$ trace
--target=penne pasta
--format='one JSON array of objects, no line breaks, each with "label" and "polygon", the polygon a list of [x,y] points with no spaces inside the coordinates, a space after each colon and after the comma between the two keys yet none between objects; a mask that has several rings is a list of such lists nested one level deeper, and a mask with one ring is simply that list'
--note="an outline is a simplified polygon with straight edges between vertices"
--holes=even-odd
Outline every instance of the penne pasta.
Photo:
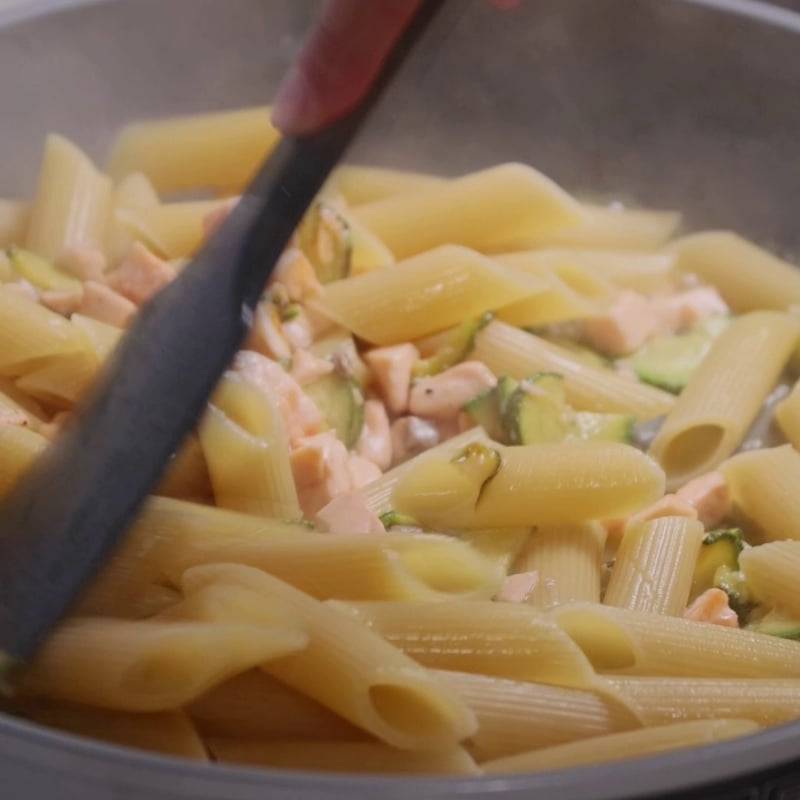
[{"label": "penne pasta", "polygon": [[304,769],[331,772],[351,772],[399,774],[478,775],[480,771],[466,751],[459,747],[430,752],[411,752],[397,749],[375,742],[362,742],[330,741],[326,742],[225,739],[210,739],[207,746],[219,762],[288,769]]},{"label": "penne pasta", "polygon": [[679,723],[608,735],[491,761],[481,765],[487,774],[499,774],[565,768],[594,763],[613,761],[654,754],[669,750],[699,746],[756,732],[760,727],[748,719],[718,719]]},{"label": "penne pasta", "polygon": [[113,744],[208,762],[208,756],[204,745],[188,716],[180,711],[145,713],[132,713],[72,704],[30,699],[23,699],[15,704],[14,711],[35,722],[77,735],[98,739]]},{"label": "penne pasta", "polygon": [[537,372],[555,372],[562,375],[567,402],[578,410],[631,413],[641,420],[649,419],[669,411],[676,399],[667,393],[607,370],[588,365],[573,353],[533,335],[495,320],[477,334],[475,346],[471,357],[484,363],[498,376],[505,374],[521,380]]},{"label": "penne pasta", "polygon": [[738,678],[800,678],[800,643],[750,631],[737,629],[680,618],[581,603],[568,606],[560,606],[550,612],[555,620],[583,651],[597,671],[647,676]]},{"label": "penne pasta", "polygon": [[271,398],[254,384],[229,371],[221,378],[198,429],[199,441],[213,489],[216,504],[220,507],[271,518],[290,520],[302,517],[289,459],[288,439],[279,414]]},{"label": "penne pasta", "polygon": [[800,454],[789,445],[741,453],[726,461],[720,468],[729,485],[736,515],[752,535],[751,540],[762,539],[766,541],[800,538],[800,531],[788,521],[800,518],[800,497],[796,488],[800,479]]},{"label": "penne pasta", "polygon": [[113,144],[107,170],[116,181],[133,172],[142,172],[159,192],[177,192],[211,187],[227,193],[241,190],[257,167],[276,143],[279,135],[270,123],[270,110],[267,106],[247,109],[171,118],[128,125]]},{"label": "penne pasta", "polygon": [[44,437],[27,426],[11,425],[0,425],[0,497],[8,493],[24,472],[45,449],[48,443]]},{"label": "penne pasta", "polygon": [[541,609],[546,610],[561,604],[581,601],[600,602],[600,573],[606,535],[605,529],[596,522],[579,524],[543,526],[538,527],[529,538],[526,549],[517,564],[518,571],[536,571],[537,580],[526,602]]},{"label": "penne pasta", "polygon": [[647,677],[615,677],[607,679],[611,686],[630,702],[647,726],[703,719],[731,718],[748,719],[763,726],[783,723],[800,717],[800,681],[791,679],[739,679]]},{"label": "penne pasta", "polygon": [[77,313],[71,315],[70,322],[84,334],[88,343],[88,348],[94,355],[99,363],[104,362],[115,348],[123,334],[123,330],[107,323]]},{"label": "penne pasta", "polygon": [[281,681],[305,694],[390,745],[407,750],[430,750],[451,748],[475,730],[475,717],[451,689],[388,643],[353,620],[272,576],[258,570],[238,565],[222,564],[194,568],[184,574],[181,581],[183,592],[189,596],[207,586],[218,585],[245,588],[283,606],[285,611],[309,637],[308,645],[301,651],[264,664],[262,668]]},{"label": "penne pasta", "polygon": [[401,602],[345,603],[334,602],[335,607],[375,632],[418,662],[428,667],[559,685],[585,687],[595,683],[595,674],[581,651],[553,622],[525,604],[482,602]]},{"label": "penne pasta", "polygon": [[[358,336],[374,344],[385,345],[414,339],[457,324],[466,317],[476,316],[489,309],[499,308],[542,291],[546,285],[542,280],[504,267],[477,253],[462,247],[446,245],[388,267],[326,285],[322,295],[312,306]],[[428,291],[423,288],[431,284],[437,287],[436,291]]]},{"label": "penne pasta", "polygon": [[298,628],[286,623],[275,625],[236,622],[214,623],[146,620],[135,621],[82,618],[71,618],[51,634],[16,683],[18,691],[24,695],[90,705],[113,710],[144,712],[174,710],[198,697],[214,685],[238,673],[303,648],[308,639]]},{"label": "penne pasta", "polygon": [[509,573],[521,554],[526,543],[531,535],[531,529],[524,527],[519,528],[502,528],[479,530],[468,530],[453,532],[459,539],[467,543],[485,558],[497,565],[503,574]]},{"label": "penne pasta", "polygon": [[800,617],[800,598],[797,591],[797,584],[800,577],[800,541],[787,540],[770,542],[759,546],[746,549],[740,554],[739,565],[746,578],[748,587],[759,601],[774,607],[792,617]]},{"label": "penne pasta", "polygon": [[428,174],[382,167],[342,164],[336,168],[329,182],[329,186],[335,191],[342,195],[349,205],[356,206],[404,193],[437,188],[445,184],[446,179]]},{"label": "penne pasta", "polygon": [[800,275],[796,267],[774,256],[734,233],[722,231],[715,231],[695,234],[676,241],[671,248],[677,255],[677,269],[682,272],[693,274],[716,287],[734,312],[738,313],[764,309],[785,310],[800,303]]},{"label": "penne pasta", "polygon": [[457,672],[441,672],[442,678],[454,688],[475,713],[478,720],[478,729],[468,740],[469,749],[479,762],[541,748],[642,727],[637,714],[612,692],[601,687],[585,690]]},{"label": "penne pasta", "polygon": [[776,405],[774,411],[774,418],[784,435],[796,450],[800,450],[800,380],[793,387],[789,395]]},{"label": "penne pasta", "polygon": [[632,447],[616,443],[576,441],[553,444],[509,447],[472,445],[456,458],[432,457],[421,459],[400,477],[392,493],[392,507],[430,528],[480,528],[573,523],[625,516],[652,503],[663,494],[664,476],[657,464]]},{"label": "penne pasta", "polygon": [[154,490],[154,494],[168,497],[172,497],[197,503],[206,503],[211,501],[213,497],[213,491],[206,463],[198,437],[190,433],[184,440],[179,449],[168,464],[158,484]]},{"label": "penne pasta", "polygon": [[790,315],[773,312],[753,312],[736,320],[714,341],[708,354],[694,373],[670,412],[648,451],[659,461],[667,474],[667,489],[677,488],[694,477],[714,469],[736,449],[789,359],[800,335],[800,322]]},{"label": "penne pasta", "polygon": [[681,616],[688,601],[698,555],[705,533],[701,522],[683,517],[661,517],[653,520],[629,522],[619,546],[604,598],[605,604],[642,612],[675,616]]},{"label": "penne pasta", "polygon": [[60,408],[70,408],[75,405],[87,389],[97,374],[98,362],[91,348],[87,347],[83,352],[67,355],[48,361],[37,367],[28,371],[16,380],[15,384],[17,388],[43,403]]},{"label": "penne pasta", "polygon": [[66,249],[83,246],[105,250],[111,202],[111,184],[108,178],[97,171],[90,161],[79,149],[62,137],[52,135],[47,138],[35,196],[31,209],[25,245],[29,249],[48,259],[57,259]]},{"label": "penne pasta", "polygon": [[307,696],[284,684],[257,668],[242,673],[212,688],[189,705],[186,710],[203,737],[227,737],[241,739],[286,739],[297,740],[356,741],[367,736],[362,731]]},{"label": "penne pasta", "polygon": [[483,170],[422,190],[397,194],[359,206],[355,214],[369,228],[401,259],[450,243],[485,251],[501,252],[505,246],[513,250],[516,242],[580,224],[584,218],[584,212],[578,203],[549,179],[527,166],[511,163]]}]

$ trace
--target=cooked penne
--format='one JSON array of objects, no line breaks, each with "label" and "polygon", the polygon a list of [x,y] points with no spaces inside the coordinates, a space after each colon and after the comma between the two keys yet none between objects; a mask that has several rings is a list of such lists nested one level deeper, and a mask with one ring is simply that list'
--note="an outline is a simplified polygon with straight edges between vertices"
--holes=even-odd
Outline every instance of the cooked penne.
[{"label": "cooked penne", "polygon": [[44,437],[26,426],[12,425],[0,425],[0,496],[5,495],[14,485],[23,473],[44,450],[48,443]]},{"label": "cooked penne", "polygon": [[173,711],[149,713],[131,713],[88,706],[31,699],[23,699],[14,704],[15,712],[38,723],[82,736],[94,738],[113,744],[157,752],[165,755],[178,756],[203,761],[209,760],[206,749],[189,717],[181,711]]},{"label": "cooked penne", "polygon": [[451,748],[476,729],[475,717],[453,691],[427,671],[378,636],[346,616],[272,576],[258,570],[240,565],[222,564],[194,568],[184,574],[181,582],[184,593],[190,596],[206,586],[215,584],[246,588],[284,606],[285,612],[309,637],[308,645],[300,652],[263,664],[264,669],[279,680],[311,697],[336,713],[390,745],[408,750],[430,750]]},{"label": "cooked penne", "polygon": [[508,573],[519,557],[531,534],[531,529],[526,527],[516,528],[503,528],[479,530],[465,530],[453,532],[459,539],[467,543],[475,550],[498,567],[504,575]]},{"label": "cooked penne", "polygon": [[669,411],[675,401],[674,397],[663,391],[616,374],[612,371],[590,366],[567,350],[502,322],[494,321],[478,333],[471,357],[484,363],[498,376],[505,374],[520,380],[540,371],[560,373],[563,377],[567,400],[575,409],[592,411],[630,413],[643,420],[649,419]]},{"label": "cooked penne", "polygon": [[618,760],[659,753],[668,750],[700,746],[753,733],[760,727],[748,719],[721,719],[716,720],[699,720],[618,733],[553,747],[483,763],[481,767],[488,774],[497,774],[565,768],[587,764]]},{"label": "cooked penne", "polygon": [[4,248],[15,245],[20,245],[26,241],[30,217],[30,207],[27,203],[4,199],[0,199],[0,247]]},{"label": "cooked penne", "polygon": [[628,701],[641,717],[645,725],[661,725],[669,723],[703,719],[727,718],[748,719],[760,725],[780,724],[800,717],[800,681],[791,679],[741,679],[646,677],[614,677],[607,680]]},{"label": "cooked penne", "polygon": [[600,573],[606,535],[604,527],[595,522],[581,524],[540,526],[534,531],[518,564],[519,571],[536,571],[537,580],[526,602],[545,611],[560,604],[581,601],[600,602]]},{"label": "cooked penne", "polygon": [[601,687],[585,690],[457,672],[441,672],[442,678],[456,690],[477,716],[479,729],[469,738],[468,747],[479,762],[535,749],[641,727],[637,714],[612,692]]},{"label": "cooked penne", "polygon": [[259,107],[249,109],[171,118],[129,125],[117,138],[111,152],[107,170],[116,181],[133,172],[142,172],[159,192],[175,192],[206,188],[214,188],[226,193],[241,190],[278,139],[278,133],[270,123],[270,108]]},{"label": "cooked penne", "polygon": [[398,258],[405,258],[451,242],[479,250],[501,251],[505,247],[513,250],[516,243],[557,230],[580,224],[584,218],[583,209],[574,199],[539,172],[521,164],[503,164],[428,188],[387,197],[358,207],[356,214],[365,225],[376,233]]},{"label": "cooked penne", "polygon": [[229,372],[220,381],[197,431],[217,506],[270,518],[292,520],[302,517],[289,459],[289,446],[281,418],[270,397],[256,386],[240,377],[237,373]]},{"label": "cooked penne", "polygon": [[559,606],[550,613],[563,630],[575,640],[598,671],[650,676],[740,678],[785,678],[800,677],[800,643],[746,630],[742,630],[680,618],[581,603],[568,606]]},{"label": "cooked penne", "polygon": [[399,194],[436,188],[446,183],[446,179],[428,174],[381,167],[343,164],[336,168],[329,182],[328,186],[342,195],[349,205],[356,206]]},{"label": "cooked penne", "polygon": [[392,507],[431,528],[480,528],[571,523],[624,516],[648,505],[663,495],[664,475],[656,463],[632,447],[616,443],[577,442],[496,448],[473,444],[455,458],[434,457],[421,459],[397,481],[392,494]]},{"label": "cooked penne", "polygon": [[160,256],[171,259],[193,255],[202,243],[205,237],[203,222],[208,215],[226,206],[226,201],[188,201],[116,209],[114,216],[115,223],[126,231],[133,239],[141,241]]},{"label": "cooked penne", "polygon": [[391,265],[395,263],[394,255],[381,239],[367,227],[348,209],[338,209],[338,212],[347,224],[350,240],[351,251],[350,256],[349,275],[353,276]]},{"label": "cooked penne", "polygon": [[157,711],[174,710],[198,697],[216,684],[238,673],[303,648],[308,641],[306,635],[289,623],[265,625],[263,619],[259,623],[225,622],[210,623],[144,620],[138,621],[74,618],[62,624],[46,641],[18,681],[17,688],[23,694],[123,711]]},{"label": "cooked penne", "polygon": [[793,305],[800,304],[800,274],[795,266],[776,257],[734,233],[721,231],[693,234],[677,241],[671,246],[678,259],[676,268],[683,272],[696,275],[717,288],[727,303],[737,313],[763,309],[785,310]]},{"label": "cooked penne", "polygon": [[630,522],[626,528],[619,547],[604,598],[605,604],[642,612],[681,616],[688,601],[698,555],[705,533],[701,522],[683,517],[662,517],[652,520]]},{"label": "cooked penne", "polygon": [[800,616],[800,597],[798,596],[797,585],[800,578],[800,541],[775,541],[744,550],[740,555],[739,564],[746,578],[748,587],[759,601],[771,605],[793,617]]},{"label": "cooked penne", "polygon": [[398,602],[345,603],[335,602],[334,606],[377,633],[416,661],[429,667],[568,686],[584,687],[595,683],[595,674],[582,652],[553,622],[525,604],[482,602],[434,602],[420,603]]},{"label": "cooked penne", "polygon": [[34,398],[52,406],[69,408],[76,404],[96,376],[99,364],[92,350],[88,347],[83,351],[54,359],[28,371],[15,381],[15,386]]},{"label": "cooked penne", "polygon": [[714,469],[736,449],[790,357],[800,335],[800,321],[789,315],[775,312],[752,312],[734,321],[713,343],[709,352],[691,378],[664,422],[649,451],[660,463],[667,474],[669,489],[677,488],[692,478]]},{"label": "cooked penne", "polygon": [[258,668],[242,673],[212,688],[189,705],[186,710],[203,736],[261,739],[324,740],[355,741],[367,735],[353,725],[310,698],[275,679]]},{"label": "cooked penne", "polygon": [[720,469],[729,484],[735,512],[751,533],[767,541],[800,538],[800,531],[790,521],[800,518],[800,493],[796,490],[800,479],[800,455],[790,444],[778,447],[741,453],[726,461]]},{"label": "cooked penne", "polygon": [[582,205],[584,218],[580,225],[549,232],[535,237],[517,241],[520,250],[526,247],[570,247],[644,251],[656,250],[664,245],[675,233],[681,223],[681,215],[676,212],[633,209],[614,206]]},{"label": "cooked penne", "polygon": [[86,156],[75,146],[62,137],[51,135],[47,139],[35,197],[32,205],[25,244],[27,248],[48,259],[56,259],[68,248],[83,246],[105,249],[111,202],[111,184],[108,178],[97,171]]},{"label": "cooked penne", "polygon": [[119,342],[123,334],[123,330],[107,323],[77,313],[71,315],[70,320],[73,326],[77,328],[85,335],[89,349],[95,356],[99,364],[103,363]]},{"label": "cooked penne", "polygon": [[158,495],[180,499],[198,503],[207,503],[213,499],[213,491],[206,463],[198,437],[190,433],[184,440],[176,454],[171,459],[153,493]]},{"label": "cooked penne", "polygon": [[480,771],[466,751],[459,747],[430,752],[416,752],[396,749],[376,742],[329,741],[325,742],[252,740],[244,739],[215,739],[208,740],[208,746],[218,762],[288,769],[320,770],[329,772],[406,774],[479,775]]},{"label": "cooked penne", "polygon": [[[476,316],[489,309],[501,308],[517,300],[537,294],[547,287],[543,280],[502,266],[467,248],[449,245],[420,254],[392,266],[326,285],[324,294],[311,305],[344,327],[371,343],[385,345],[414,339],[457,324],[466,317]],[[438,286],[435,293],[424,289],[431,284]]]}]

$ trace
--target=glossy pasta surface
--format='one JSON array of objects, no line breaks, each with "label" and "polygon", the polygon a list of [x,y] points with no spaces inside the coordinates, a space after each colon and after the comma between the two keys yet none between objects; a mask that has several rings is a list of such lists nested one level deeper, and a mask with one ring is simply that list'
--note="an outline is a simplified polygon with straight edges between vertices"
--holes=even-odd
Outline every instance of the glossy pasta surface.
[{"label": "glossy pasta surface", "polygon": [[[481,775],[546,769],[630,758],[737,737],[800,717],[800,392],[798,386],[800,271],[732,232],[699,232],[677,238],[679,212],[584,203],[528,164],[500,164],[453,178],[350,163],[336,169],[284,252],[258,306],[248,337],[124,540],[29,666],[17,674],[10,711],[34,723],[177,757],[269,768],[396,774]],[[36,192],[26,201],[0,199],[0,494],[11,492],[18,477],[59,433],[139,309],[178,274],[239,199],[250,173],[278,139],[266,107],[138,123],[121,132],[103,169],[60,135],[46,138]]]}]

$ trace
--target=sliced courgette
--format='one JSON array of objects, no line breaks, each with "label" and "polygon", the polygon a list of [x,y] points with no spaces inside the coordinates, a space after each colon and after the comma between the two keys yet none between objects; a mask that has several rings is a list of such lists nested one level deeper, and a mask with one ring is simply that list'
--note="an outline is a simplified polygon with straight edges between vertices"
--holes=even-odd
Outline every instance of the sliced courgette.
[{"label": "sliced courgette", "polygon": [[539,373],[521,382],[509,397],[503,415],[503,425],[511,445],[527,445],[563,441],[569,433],[570,425],[564,401],[563,378],[556,373]]},{"label": "sliced courgette", "polygon": [[412,378],[431,377],[465,360],[474,347],[476,334],[490,323],[493,316],[491,312],[486,312],[479,317],[467,320],[453,330],[441,347],[430,357],[418,360],[412,370]]},{"label": "sliced courgette", "polygon": [[323,418],[348,449],[354,447],[362,431],[364,419],[364,399],[360,388],[355,381],[335,371],[323,376],[304,387],[304,391],[315,403]]},{"label": "sliced courgette", "polygon": [[336,371],[342,375],[355,381],[361,389],[365,389],[370,379],[369,369],[359,355],[355,341],[351,334],[344,329],[340,329],[318,340],[311,345],[310,350],[311,354],[319,358],[328,360],[333,364]]},{"label": "sliced courgette", "polygon": [[404,515],[392,509],[388,509],[379,515],[380,520],[386,530],[399,527],[421,529],[420,524],[413,518],[407,515]]},{"label": "sliced courgette", "polygon": [[630,415],[622,414],[586,412],[575,412],[571,420],[571,429],[567,439],[599,440],[624,443],[628,444],[632,441],[635,429],[635,418]]},{"label": "sliced courgette", "polygon": [[713,530],[707,533],[700,549],[694,572],[692,592],[693,596],[699,595],[704,591],[717,585],[716,578],[718,571],[722,568],[733,573],[739,569],[738,557],[743,548],[743,535],[741,529],[737,528]]},{"label": "sliced courgette", "polygon": [[15,274],[43,291],[66,291],[80,288],[81,282],[75,278],[64,273],[47,260],[31,251],[16,247],[11,247],[6,250],[6,254]]},{"label": "sliced courgette", "polygon": [[314,268],[319,281],[324,284],[345,278],[350,274],[352,244],[349,226],[345,219],[332,206],[320,200],[312,206],[306,214],[297,230],[298,245]]},{"label": "sliced courgette", "polygon": [[502,418],[500,413],[498,396],[494,387],[482,392],[472,398],[464,405],[463,409],[477,425],[481,426],[492,440],[502,443],[506,442],[505,432],[502,423]]},{"label": "sliced courgette", "polygon": [[645,344],[630,358],[630,365],[640,380],[671,392],[679,392],[685,387],[694,371],[705,357],[714,341],[728,325],[731,319],[730,315],[714,315],[699,323],[686,333],[656,337]]},{"label": "sliced courgette", "polygon": [[714,578],[714,586],[725,591],[728,596],[730,608],[735,611],[741,624],[745,622],[747,617],[756,605],[754,601],[745,577],[740,570],[731,568],[724,564],[717,569]]}]

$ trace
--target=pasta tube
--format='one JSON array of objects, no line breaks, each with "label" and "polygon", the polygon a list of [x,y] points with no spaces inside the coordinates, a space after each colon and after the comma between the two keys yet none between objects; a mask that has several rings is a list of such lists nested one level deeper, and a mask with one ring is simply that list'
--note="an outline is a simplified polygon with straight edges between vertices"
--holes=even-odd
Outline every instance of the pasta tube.
[{"label": "pasta tube", "polygon": [[349,205],[356,206],[399,194],[436,188],[446,184],[446,179],[428,174],[381,167],[343,164],[335,169],[328,186],[343,197]]},{"label": "pasta tube", "polygon": [[194,568],[186,572],[181,581],[184,592],[189,596],[208,585],[240,586],[284,606],[288,617],[296,621],[309,638],[308,646],[300,652],[262,665],[268,673],[310,697],[390,745],[406,750],[448,749],[475,731],[475,717],[452,690],[388,643],[353,620],[272,576],[258,570],[238,565],[222,564]]},{"label": "pasta tube", "polygon": [[740,555],[739,564],[746,577],[748,586],[759,601],[772,605],[791,616],[800,617],[800,598],[797,591],[797,585],[800,578],[800,541],[787,540],[770,542],[756,547],[745,549]]},{"label": "pasta tube", "polygon": [[344,327],[371,343],[382,345],[408,341],[457,324],[467,317],[476,316],[489,309],[499,308],[542,291],[547,287],[543,280],[502,266],[473,251],[452,245],[446,245],[388,267],[327,284],[323,295],[311,305]]},{"label": "pasta tube", "polygon": [[663,517],[652,520],[628,523],[619,547],[604,598],[606,604],[636,611],[681,616],[689,598],[697,558],[705,532],[701,522],[683,517]]},{"label": "pasta tube", "polygon": [[611,371],[589,365],[565,349],[499,321],[494,321],[478,333],[472,357],[483,362],[497,375],[508,375],[521,381],[538,371],[555,372],[562,375],[567,402],[578,410],[630,413],[642,421],[668,412],[675,402],[674,396],[660,390],[621,376]]},{"label": "pasta tube", "polygon": [[5,248],[25,242],[30,218],[30,208],[28,204],[11,200],[0,199],[0,247]]},{"label": "pasta tube", "polygon": [[480,528],[571,523],[625,516],[654,502],[663,494],[664,476],[658,465],[636,449],[623,444],[579,441],[492,449],[474,444],[454,458],[426,458],[402,475],[393,490],[392,507],[431,528]]},{"label": "pasta tube", "polygon": [[776,405],[774,412],[774,417],[783,433],[795,449],[800,449],[800,380],[794,386],[788,396]]},{"label": "pasta tube", "polygon": [[393,195],[358,207],[356,214],[367,227],[376,233],[398,258],[405,258],[450,242],[479,250],[500,250],[524,239],[578,224],[585,218],[581,206],[553,182],[532,168],[519,164],[504,164],[464,176],[424,190]]},{"label": "pasta tube", "polygon": [[667,489],[677,488],[692,478],[716,468],[739,444],[790,357],[800,335],[800,321],[788,315],[774,312],[753,312],[737,319],[719,336],[677,400],[652,444],[649,452],[663,465],[668,478]]},{"label": "pasta tube", "polygon": [[750,631],[697,622],[677,617],[663,616],[583,603],[566,606],[560,606],[550,612],[563,630],[575,640],[598,671],[638,675],[685,676],[730,678],[787,678],[800,677],[800,643]]}]

